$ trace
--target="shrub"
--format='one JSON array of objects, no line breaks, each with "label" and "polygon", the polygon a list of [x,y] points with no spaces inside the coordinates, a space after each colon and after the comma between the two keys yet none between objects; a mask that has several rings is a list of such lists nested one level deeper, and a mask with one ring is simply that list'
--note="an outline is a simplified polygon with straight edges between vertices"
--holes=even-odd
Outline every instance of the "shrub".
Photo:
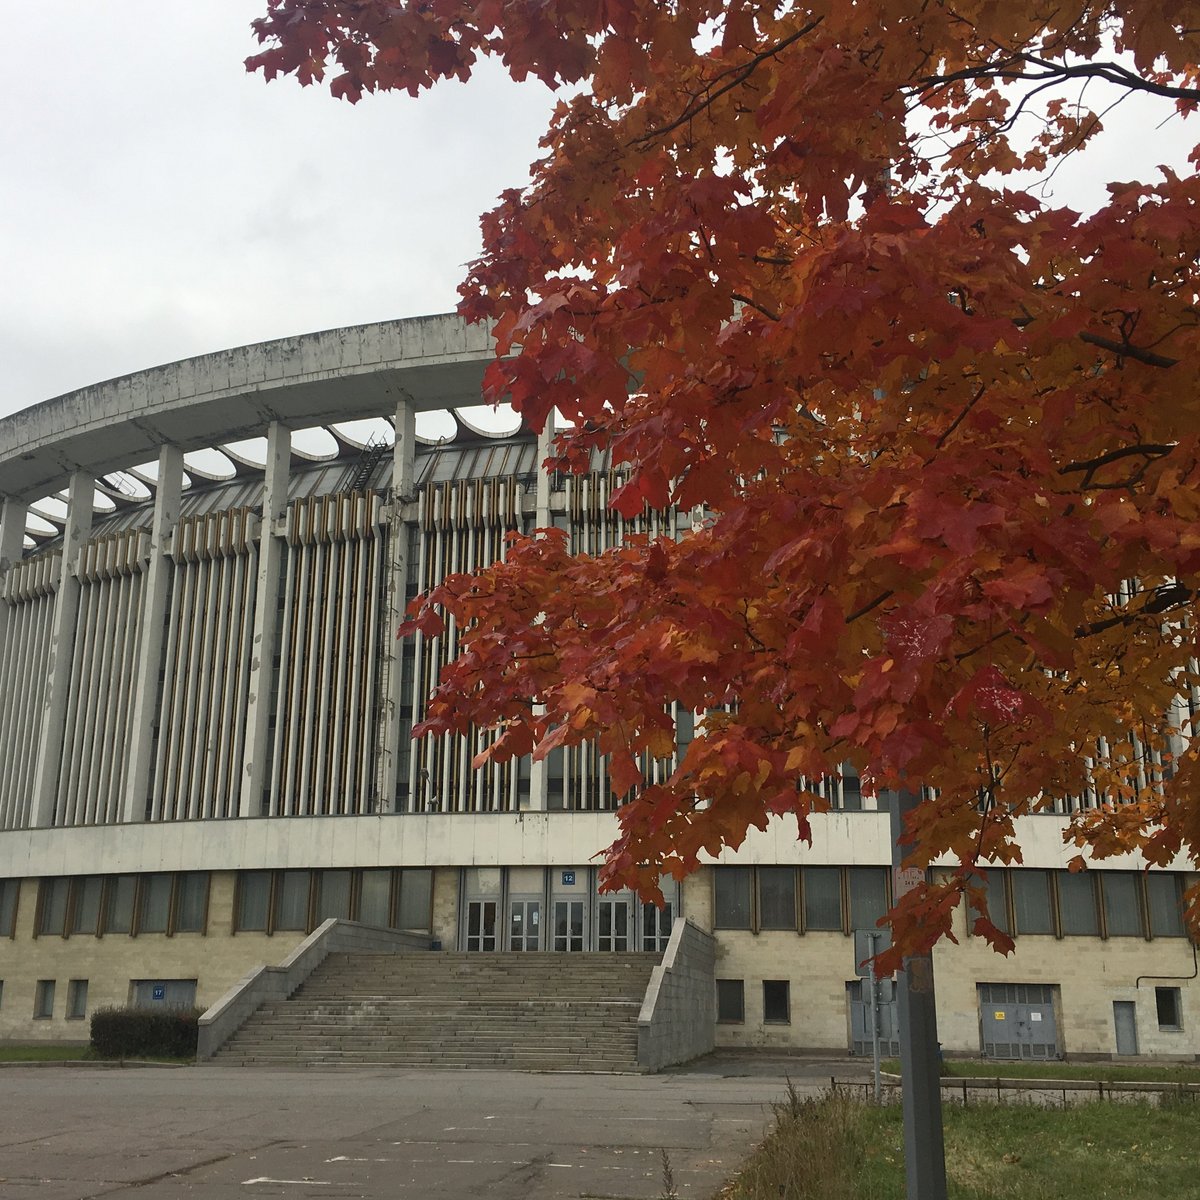
[{"label": "shrub", "polygon": [[189,1058],[196,1054],[200,1010],[175,1008],[157,1009],[108,1007],[96,1010],[91,1017],[90,1030],[91,1044],[98,1056],[108,1058],[155,1057]]}]

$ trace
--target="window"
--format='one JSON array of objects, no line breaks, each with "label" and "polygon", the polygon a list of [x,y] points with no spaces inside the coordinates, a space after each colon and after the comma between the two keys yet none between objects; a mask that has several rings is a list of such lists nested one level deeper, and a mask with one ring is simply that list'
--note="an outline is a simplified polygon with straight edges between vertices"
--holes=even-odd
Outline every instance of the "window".
[{"label": "window", "polygon": [[1059,906],[1060,931],[1063,936],[1095,936],[1099,934],[1099,922],[1096,902],[1094,877],[1086,872],[1078,873],[1058,872],[1056,877]]},{"label": "window", "polygon": [[52,979],[37,980],[35,991],[34,1019],[51,1019],[53,1015],[56,981]]},{"label": "window", "polygon": [[172,875],[164,873],[142,876],[141,894],[137,929],[139,933],[164,933],[168,931],[170,915],[172,888]]},{"label": "window", "polygon": [[236,929],[243,931],[267,931],[271,886],[271,873],[266,871],[241,872],[238,878],[238,891]]},{"label": "window", "polygon": [[112,878],[108,882],[108,893],[105,918],[105,933],[131,933],[132,926],[137,877],[129,874]]},{"label": "window", "polygon": [[209,889],[209,876],[207,872],[191,872],[175,876],[176,888],[172,932],[205,932]]},{"label": "window", "polygon": [[888,910],[887,885],[888,871],[884,868],[850,868],[847,873],[850,908],[850,929],[872,929],[877,927],[877,922]]},{"label": "window", "polygon": [[751,929],[751,868],[739,867],[719,867],[714,871],[715,883],[715,927],[722,929]]},{"label": "window", "polygon": [[1143,932],[1137,875],[1125,872],[1105,872],[1100,875],[1106,931],[1108,937],[1127,936],[1141,936]]},{"label": "window", "polygon": [[762,985],[763,989],[763,1018],[765,1023],[784,1024],[790,1023],[790,983],[786,980],[764,980]]},{"label": "window", "polygon": [[804,922],[806,930],[822,930],[839,931],[843,930],[841,887],[841,869],[834,867],[810,867],[802,870]]},{"label": "window", "polygon": [[0,882],[0,937],[13,937],[15,932],[15,923],[20,885],[21,881],[17,879],[5,879]]},{"label": "window", "polygon": [[64,935],[66,931],[66,921],[68,906],[70,879],[65,877],[43,878],[39,891],[39,917],[37,930],[39,935]]},{"label": "window", "polygon": [[308,931],[310,872],[301,870],[280,872],[277,880],[273,929]]},{"label": "window", "polygon": [[717,993],[717,1021],[724,1023],[744,1023],[744,980],[718,979],[716,983]]},{"label": "window", "polygon": [[407,869],[401,872],[397,925],[400,929],[425,932],[432,930],[432,871],[428,869]]},{"label": "window", "polygon": [[104,879],[98,875],[79,878],[74,881],[71,929],[72,934],[88,934],[93,935],[98,932]]},{"label": "window", "polygon": [[1155,995],[1158,1025],[1161,1030],[1178,1030],[1182,1028],[1181,991],[1178,987],[1155,987]]},{"label": "window", "polygon": [[759,867],[757,872],[759,895],[759,928],[766,930],[795,930],[797,926],[796,893],[796,873],[793,867]]},{"label": "window", "polygon": [[1185,937],[1179,889],[1178,875],[1150,873],[1145,876],[1150,933],[1154,937]]},{"label": "window", "polygon": [[255,871],[238,873],[234,927],[237,932],[255,931],[268,933],[310,930],[329,918],[353,920],[380,927],[425,932],[432,930],[432,896],[433,874],[432,869],[378,869],[357,871],[339,869],[319,870]]},{"label": "window", "polygon": [[67,1019],[79,1020],[84,1018],[87,1010],[88,980],[84,979],[73,979],[68,982]]},{"label": "window", "polygon": [[1053,934],[1055,929],[1050,897],[1050,873],[1042,870],[1015,870],[1009,873],[1016,933],[1021,934]]},{"label": "window", "polygon": [[[990,919],[997,929],[1011,934],[1011,923],[1009,917],[1009,873],[1005,870],[997,868],[988,868],[985,879],[981,879],[980,885],[986,894]],[[979,914],[972,908],[972,922]]]},{"label": "window", "polygon": [[391,923],[390,913],[392,872],[388,870],[364,870],[361,875],[358,919],[366,924],[387,928]]},{"label": "window", "polygon": [[347,870],[324,870],[318,874],[318,897],[315,924],[318,925],[330,918],[349,920],[351,912],[351,872]]}]

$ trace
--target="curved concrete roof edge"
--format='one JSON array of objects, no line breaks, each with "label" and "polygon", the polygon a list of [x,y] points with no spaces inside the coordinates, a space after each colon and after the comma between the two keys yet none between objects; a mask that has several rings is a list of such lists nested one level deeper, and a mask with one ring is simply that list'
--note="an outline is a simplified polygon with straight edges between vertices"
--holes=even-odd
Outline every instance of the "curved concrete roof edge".
[{"label": "curved concrete roof edge", "polygon": [[137,372],[56,397],[0,420],[0,495],[27,502],[61,491],[74,471],[98,476],[155,458],[163,444],[189,451],[260,435],[272,420],[299,428],[392,413],[404,398],[419,412],[480,403],[483,372],[493,356],[490,332],[485,325],[469,326],[456,314],[441,314],[328,330],[216,352]]}]

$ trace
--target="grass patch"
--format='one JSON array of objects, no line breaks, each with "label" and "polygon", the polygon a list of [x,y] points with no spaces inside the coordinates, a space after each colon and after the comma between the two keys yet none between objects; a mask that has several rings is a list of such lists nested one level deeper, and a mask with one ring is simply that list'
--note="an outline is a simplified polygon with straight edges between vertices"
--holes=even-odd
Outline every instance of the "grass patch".
[{"label": "grass patch", "polygon": [[37,1043],[33,1044],[0,1044],[0,1062],[30,1062],[91,1060],[97,1057],[91,1047],[85,1044]]},{"label": "grass patch", "polygon": [[[1200,1139],[1196,1138],[1197,1107],[1189,1103],[1157,1106],[1093,1102],[1064,1108],[1048,1108],[1022,1104],[947,1106],[944,1111],[948,1189],[951,1200],[1150,1200],[1200,1195]],[[739,1175],[720,1194],[727,1200],[905,1200],[902,1118],[899,1106],[871,1107],[838,1093],[807,1102],[792,1094],[776,1110],[776,1125]]]},{"label": "grass patch", "polygon": [[[1122,1065],[1106,1063],[1072,1064],[1057,1062],[1013,1062],[982,1060],[946,1060],[941,1067],[942,1077],[1039,1078],[1072,1080],[1133,1081],[1177,1083],[1200,1083],[1200,1066],[1177,1064]],[[882,1069],[889,1073],[900,1074],[899,1060],[883,1060]]]}]

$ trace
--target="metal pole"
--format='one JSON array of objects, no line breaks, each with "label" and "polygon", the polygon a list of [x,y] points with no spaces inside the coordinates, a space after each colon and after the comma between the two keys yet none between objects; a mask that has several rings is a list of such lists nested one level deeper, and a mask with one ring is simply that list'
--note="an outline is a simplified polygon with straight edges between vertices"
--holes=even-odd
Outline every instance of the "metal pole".
[{"label": "metal pole", "polygon": [[[874,1097],[875,1104],[880,1105],[882,1095],[881,1076],[880,1013],[878,981],[872,968],[865,982],[869,985],[872,1041]],[[876,931],[868,931],[867,935],[869,943],[871,957],[874,958],[878,951],[877,945],[880,934]]]},{"label": "metal pole", "polygon": [[[936,1013],[932,954],[904,957],[899,980],[898,1012],[901,1060],[904,1141],[908,1200],[947,1200]],[[891,793],[891,821],[894,900],[898,899],[915,885],[918,873],[908,872],[902,866],[905,853],[903,838],[905,816],[920,804],[920,795],[905,789]]]}]

